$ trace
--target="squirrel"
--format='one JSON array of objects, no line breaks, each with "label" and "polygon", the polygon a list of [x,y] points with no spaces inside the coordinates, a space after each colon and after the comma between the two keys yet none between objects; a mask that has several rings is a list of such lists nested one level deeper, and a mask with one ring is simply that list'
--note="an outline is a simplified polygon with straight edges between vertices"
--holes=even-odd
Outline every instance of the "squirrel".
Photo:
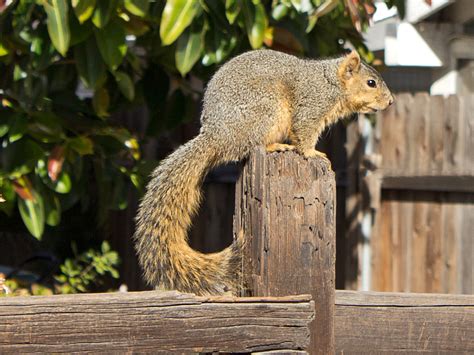
[{"label": "squirrel", "polygon": [[327,159],[325,154],[316,150],[315,146],[319,136],[326,127],[353,113],[371,113],[387,108],[395,99],[377,71],[362,61],[356,51],[338,58],[318,60],[303,59],[287,54],[267,49],[247,52],[235,57],[223,65],[210,80],[204,93],[200,133],[164,159],[154,171],[138,210],[134,238],[139,261],[148,284],[163,289],[171,289],[203,295],[236,293],[236,278],[243,237],[238,237],[231,246],[218,253],[204,254],[194,250],[187,244],[187,232],[199,207],[201,199],[201,184],[208,171],[221,164],[244,159],[255,147],[264,145],[269,152],[293,150],[307,158],[320,157]]}]

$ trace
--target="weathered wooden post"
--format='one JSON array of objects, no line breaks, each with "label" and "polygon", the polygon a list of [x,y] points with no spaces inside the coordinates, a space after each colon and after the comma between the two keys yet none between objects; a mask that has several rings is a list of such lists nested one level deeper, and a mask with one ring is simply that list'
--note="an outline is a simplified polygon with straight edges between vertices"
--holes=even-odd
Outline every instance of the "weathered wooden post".
[{"label": "weathered wooden post", "polygon": [[293,152],[267,154],[262,148],[253,152],[244,167],[236,186],[236,197],[234,221],[234,234],[243,233],[246,239],[246,243],[242,265],[242,281],[245,294],[255,296],[277,296],[310,293],[315,301],[316,316],[311,329],[311,354],[334,354],[335,260],[335,207],[336,195],[335,176],[328,163],[321,159],[307,159]]}]

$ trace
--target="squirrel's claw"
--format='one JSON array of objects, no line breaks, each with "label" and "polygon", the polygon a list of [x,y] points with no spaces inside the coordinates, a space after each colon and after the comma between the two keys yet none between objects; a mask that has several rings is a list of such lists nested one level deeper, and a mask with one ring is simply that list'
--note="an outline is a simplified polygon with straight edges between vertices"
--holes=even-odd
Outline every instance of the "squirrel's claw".
[{"label": "squirrel's claw", "polygon": [[292,145],[280,143],[273,143],[266,146],[266,151],[270,153],[275,152],[293,151],[294,149],[295,151],[296,147]]},{"label": "squirrel's claw", "polygon": [[310,149],[312,150],[305,151],[303,154],[304,157],[309,158],[317,158],[317,157],[321,158],[329,163],[330,167],[331,165],[332,167],[331,162],[325,153],[317,150],[315,149]]}]

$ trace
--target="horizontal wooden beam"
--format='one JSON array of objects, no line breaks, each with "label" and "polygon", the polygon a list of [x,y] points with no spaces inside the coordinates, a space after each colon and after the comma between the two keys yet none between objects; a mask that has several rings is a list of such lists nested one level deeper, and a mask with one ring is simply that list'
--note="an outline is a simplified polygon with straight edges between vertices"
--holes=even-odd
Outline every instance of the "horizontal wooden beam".
[{"label": "horizontal wooden beam", "polygon": [[459,192],[474,192],[474,175],[441,175],[409,176],[403,176],[387,175],[382,178],[382,189],[409,190],[434,191]]},{"label": "horizontal wooden beam", "polygon": [[343,354],[421,353],[454,354],[474,353],[474,295],[423,294],[407,293],[336,291],[335,329],[336,333],[336,353]]},{"label": "horizontal wooden beam", "polygon": [[90,351],[94,352],[105,351],[109,353],[120,352],[180,352],[247,352],[286,349],[307,349],[310,339],[309,324],[314,317],[314,305],[309,296],[244,298],[221,297],[202,297],[174,292],[142,292],[24,297],[0,297],[0,353],[40,352],[45,353]]}]

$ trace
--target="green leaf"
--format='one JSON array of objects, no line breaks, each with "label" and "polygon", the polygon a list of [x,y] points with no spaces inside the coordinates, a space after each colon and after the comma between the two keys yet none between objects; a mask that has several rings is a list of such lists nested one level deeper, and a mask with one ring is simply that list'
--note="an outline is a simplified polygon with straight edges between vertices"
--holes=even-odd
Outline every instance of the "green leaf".
[{"label": "green leaf", "polygon": [[75,16],[69,16],[69,24],[71,36],[70,43],[70,48],[84,41],[90,37],[93,31],[94,26],[91,26],[87,24],[81,24]]},{"label": "green leaf", "polygon": [[194,65],[199,59],[201,55],[203,50],[204,36],[204,31],[202,27],[201,29],[195,28],[198,26],[192,26],[186,30],[182,36],[178,39],[177,46],[175,54],[176,66],[182,76],[186,75],[190,71]]},{"label": "green leaf", "polygon": [[66,56],[70,42],[70,32],[68,22],[68,5],[67,0],[43,0],[42,4],[47,14],[47,26],[49,35],[54,46],[62,56]]},{"label": "green leaf", "polygon": [[117,82],[119,89],[124,96],[130,101],[134,101],[133,100],[135,96],[135,89],[134,84],[132,80],[126,73],[119,71],[118,70],[115,74],[115,78]]},{"label": "green leaf", "polygon": [[38,140],[46,143],[57,142],[64,139],[64,133],[62,127],[62,119],[57,116],[51,112],[36,112],[31,114],[31,118],[28,124],[28,134]]},{"label": "green leaf", "polygon": [[106,78],[106,68],[94,38],[89,38],[87,41],[74,47],[74,56],[76,60],[76,65],[80,78],[88,88],[94,88],[103,84]]},{"label": "green leaf", "polygon": [[7,134],[10,128],[10,124],[7,120],[3,120],[2,118],[4,117],[0,117],[0,119],[2,119],[0,122],[0,137],[2,137]]},{"label": "green leaf", "polygon": [[246,30],[249,40],[250,44],[253,49],[257,49],[261,47],[263,43],[265,31],[268,21],[266,17],[265,9],[260,0],[244,0],[243,12],[244,16],[244,21]]},{"label": "green leaf", "polygon": [[75,151],[82,156],[83,155],[93,154],[93,143],[91,139],[87,137],[83,136],[78,136],[68,140],[67,145],[67,146]]},{"label": "green leaf", "polygon": [[103,254],[104,254],[110,251],[111,249],[109,243],[107,241],[103,241],[101,246],[101,250]]},{"label": "green leaf", "polygon": [[234,23],[241,10],[241,8],[240,4],[238,0],[226,0],[225,4],[226,12],[226,16],[230,24]]},{"label": "green leaf", "polygon": [[31,234],[38,239],[40,239],[44,231],[45,219],[44,203],[41,195],[39,195],[36,191],[32,190],[34,199],[30,200],[25,200],[18,197],[18,206],[21,217],[25,225]]},{"label": "green leaf", "polygon": [[191,23],[193,19],[201,8],[200,8],[198,0],[167,0],[164,8],[160,25],[160,35],[163,46],[172,44]]},{"label": "green leaf", "polygon": [[94,93],[93,99],[92,101],[94,109],[96,113],[99,117],[104,118],[108,116],[109,115],[108,110],[110,102],[110,98],[108,92],[105,88],[98,88]]},{"label": "green leaf", "polygon": [[47,192],[43,194],[45,211],[45,221],[47,225],[52,226],[56,226],[60,224],[61,218],[61,207],[60,202],[57,196],[56,196],[51,192]]},{"label": "green leaf", "polygon": [[10,119],[9,140],[10,144],[22,138],[27,129],[27,123],[28,119],[26,115],[24,114],[14,114]]},{"label": "green leaf", "polygon": [[94,25],[98,28],[104,28],[108,23],[117,5],[118,0],[97,0],[97,4],[92,17],[92,21]]},{"label": "green leaf", "polygon": [[62,170],[60,174],[57,177],[56,181],[52,181],[48,174],[46,162],[43,159],[39,159],[36,165],[36,174],[40,177],[42,182],[52,190],[58,193],[62,194],[66,194],[70,192],[72,185],[71,179],[69,175],[66,171]]},{"label": "green leaf", "polygon": [[8,179],[0,179],[0,194],[3,198],[5,200],[4,202],[0,202],[0,211],[2,211],[8,215],[9,216],[10,216],[13,210],[16,196],[13,187],[11,183]]},{"label": "green leaf", "polygon": [[128,11],[132,14],[139,17],[145,17],[148,11],[149,7],[149,0],[124,0],[124,5],[127,11]]},{"label": "green leaf", "polygon": [[106,27],[101,30],[96,30],[95,35],[98,47],[103,59],[108,66],[114,71],[122,62],[127,50],[125,39],[125,34],[122,26],[115,21],[111,21]]},{"label": "green leaf", "polygon": [[0,42],[0,57],[5,56],[9,54],[9,52],[8,48],[4,46],[4,44]]},{"label": "green leaf", "polygon": [[301,12],[302,9],[301,0],[291,0],[291,3],[295,9],[299,12]]},{"label": "green leaf", "polygon": [[9,172],[11,177],[19,177],[31,171],[34,167],[39,159],[44,156],[44,151],[39,145],[32,140],[26,137],[8,145],[4,148],[2,148],[3,158],[2,165],[2,169]]},{"label": "green leaf", "polygon": [[289,8],[283,4],[279,4],[273,8],[272,11],[272,18],[278,21],[279,21],[285,17],[288,13]]},{"label": "green leaf", "polygon": [[202,60],[203,65],[208,66],[213,64],[220,63],[230,54],[237,44],[237,39],[235,35],[227,36],[224,35],[218,31],[214,31],[212,28],[206,33],[205,48],[205,54]]},{"label": "green leaf", "polygon": [[59,175],[57,179],[53,184],[54,191],[55,191],[62,194],[67,194],[71,190],[72,182],[71,184],[71,179],[68,173],[64,171],[62,171]]},{"label": "green leaf", "polygon": [[75,14],[77,18],[81,24],[88,20],[92,15],[96,4],[96,0],[71,0],[72,6],[74,10]]}]

